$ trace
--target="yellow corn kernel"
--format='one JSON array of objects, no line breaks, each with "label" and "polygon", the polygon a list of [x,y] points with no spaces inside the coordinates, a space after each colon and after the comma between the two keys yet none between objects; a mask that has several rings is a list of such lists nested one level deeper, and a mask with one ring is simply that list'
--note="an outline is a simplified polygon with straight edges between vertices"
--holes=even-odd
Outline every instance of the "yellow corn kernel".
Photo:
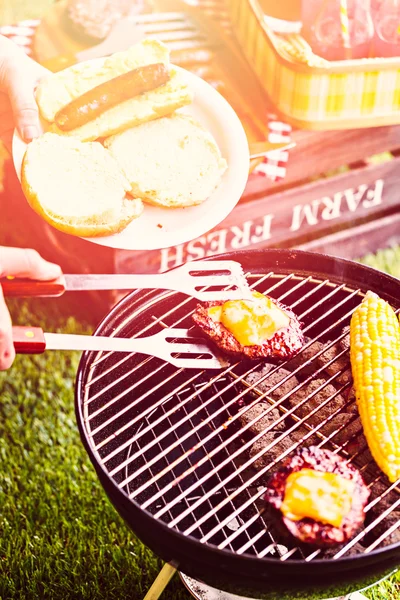
[{"label": "yellow corn kernel", "polygon": [[350,326],[350,351],[351,365],[357,404],[365,436],[372,455],[378,465],[392,483],[400,479],[400,329],[399,322],[395,313],[388,303],[369,291],[360,305],[353,313]]}]

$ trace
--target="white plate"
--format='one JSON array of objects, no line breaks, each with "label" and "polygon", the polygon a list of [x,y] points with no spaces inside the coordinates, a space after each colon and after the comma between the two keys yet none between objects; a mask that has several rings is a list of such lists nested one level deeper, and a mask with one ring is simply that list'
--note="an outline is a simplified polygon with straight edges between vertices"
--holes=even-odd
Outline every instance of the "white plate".
[{"label": "white plate", "polygon": [[[169,209],[146,205],[143,215],[129,224],[127,228],[118,234],[97,238],[84,238],[94,243],[105,246],[128,250],[155,250],[180,244],[193,240],[214,228],[229,215],[241,197],[247,181],[249,170],[249,152],[247,138],[240,120],[228,102],[208,83],[186,70],[175,67],[185,74],[187,82],[194,94],[194,103],[178,111],[191,115],[212,133],[228,165],[220,184],[209,198],[201,205],[187,208]],[[27,146],[15,131],[13,141],[13,159],[17,175],[20,179],[22,161]]]}]

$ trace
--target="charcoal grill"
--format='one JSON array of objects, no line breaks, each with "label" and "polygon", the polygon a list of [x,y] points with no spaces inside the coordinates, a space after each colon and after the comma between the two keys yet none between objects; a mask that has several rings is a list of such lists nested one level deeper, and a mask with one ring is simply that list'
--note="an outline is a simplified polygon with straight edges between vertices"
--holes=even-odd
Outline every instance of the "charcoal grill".
[{"label": "charcoal grill", "polygon": [[[391,485],[368,453],[352,398],[348,349],[341,347],[352,312],[368,289],[377,292],[398,311],[400,307],[400,281],[360,264],[326,256],[290,250],[266,250],[232,253],[217,257],[240,261],[252,287],[289,305],[303,322],[307,343],[301,355],[284,363],[272,364],[270,372],[259,375],[260,362],[239,362],[217,372],[178,369],[155,358],[134,354],[84,353],[79,367],[76,389],[76,412],[82,440],[105,490],[116,509],[145,544],[166,561],[178,566],[185,574],[219,589],[257,599],[332,598],[366,587],[396,569],[400,563],[400,480]],[[336,549],[324,550],[301,546],[281,534],[265,513],[262,500],[268,475],[290,454],[300,446],[313,444],[335,451],[358,466],[372,492],[366,511],[365,527],[348,543]],[[179,293],[155,290],[133,292],[120,302],[99,326],[95,334],[129,336],[153,335],[166,326],[188,327],[197,302]],[[276,396],[290,378],[296,378],[295,391],[303,390],[302,400],[295,407],[288,404],[293,390]],[[275,415],[269,425],[257,430],[254,426],[268,414]],[[264,411],[251,419],[244,418],[262,400]],[[274,431],[274,438],[260,444],[260,439]],[[328,427],[341,414],[340,425]],[[313,392],[306,393],[311,381]]]}]

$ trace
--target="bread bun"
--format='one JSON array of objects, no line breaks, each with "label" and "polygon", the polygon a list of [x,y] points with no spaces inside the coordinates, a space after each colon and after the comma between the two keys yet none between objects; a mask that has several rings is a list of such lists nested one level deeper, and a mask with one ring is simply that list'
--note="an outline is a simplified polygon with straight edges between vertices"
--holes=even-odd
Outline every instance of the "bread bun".
[{"label": "bread bun", "polygon": [[86,124],[80,127],[64,133],[54,124],[48,129],[56,134],[79,138],[82,141],[90,141],[109,136],[125,130],[126,129],[158,118],[171,113],[192,101],[186,82],[181,73],[171,69],[170,74],[170,80],[165,84],[151,91],[142,94],[113,107]]},{"label": "bread bun", "polygon": [[212,135],[189,116],[181,114],[175,114],[171,116],[158,119],[127,130],[105,140],[104,143],[120,165],[130,183],[132,195],[140,198],[145,202],[160,206],[177,208],[200,204],[208,198],[219,183],[227,166]]},{"label": "bread bun", "polygon": [[130,187],[117,163],[108,151],[99,142],[83,143],[76,139],[63,137],[50,133],[46,133],[42,136],[32,141],[27,148],[22,165],[22,188],[31,207],[50,224],[63,232],[84,237],[95,237],[113,234],[121,231],[134,219],[141,215],[143,208],[142,200],[125,198]]},{"label": "bread bun", "polygon": [[76,137],[83,141],[90,141],[109,136],[125,129],[171,113],[181,107],[191,103],[192,97],[184,76],[174,68],[170,68],[170,79],[164,84],[153,90],[132,98],[107,110],[98,117],[71,131],[63,132],[54,125],[55,114],[63,107],[89,90],[120,75],[142,66],[158,63],[169,65],[169,51],[163,43],[156,40],[145,40],[133,46],[128,51],[116,53],[107,58],[100,59],[95,62],[80,63],[57,73],[51,74],[39,83],[36,92],[36,98],[41,116],[45,121],[45,129],[61,135]]}]

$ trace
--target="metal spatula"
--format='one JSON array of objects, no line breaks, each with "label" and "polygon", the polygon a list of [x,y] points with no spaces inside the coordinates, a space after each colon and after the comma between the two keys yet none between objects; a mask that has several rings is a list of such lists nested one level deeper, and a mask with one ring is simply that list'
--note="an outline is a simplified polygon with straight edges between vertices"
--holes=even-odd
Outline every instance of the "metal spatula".
[{"label": "metal spatula", "polygon": [[[160,274],[80,274],[66,275],[54,281],[44,281],[7,277],[0,280],[4,295],[18,297],[55,297],[60,296],[66,291],[153,289],[164,289],[177,291],[185,293],[201,301],[206,301],[250,298],[250,290],[241,266],[238,262],[232,261],[197,261],[187,263],[171,271]],[[219,288],[218,290],[208,288]]]},{"label": "metal spatula", "polygon": [[[114,352],[140,353],[160,358],[179,368],[212,369],[222,369],[228,365],[223,359],[216,356],[207,341],[187,329],[179,329],[171,328],[162,330],[155,335],[142,338],[126,338],[84,335],[49,333],[44,332],[41,328],[33,327],[22,327],[16,326],[12,328],[14,346],[17,353],[22,354],[39,354],[47,350],[109,351]],[[186,356],[176,357],[177,353]]]}]

